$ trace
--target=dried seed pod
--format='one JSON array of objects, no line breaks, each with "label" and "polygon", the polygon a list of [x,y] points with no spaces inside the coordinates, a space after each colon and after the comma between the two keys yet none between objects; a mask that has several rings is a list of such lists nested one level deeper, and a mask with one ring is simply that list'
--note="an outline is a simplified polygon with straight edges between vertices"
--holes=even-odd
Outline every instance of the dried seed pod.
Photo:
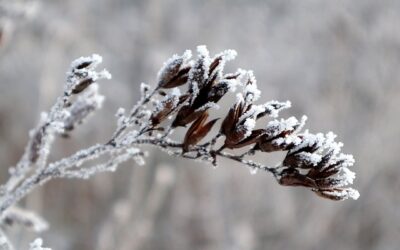
[{"label": "dried seed pod", "polygon": [[334,189],[312,189],[313,193],[314,192],[321,197],[328,199],[337,201],[341,200],[345,200],[350,198],[354,199],[358,199],[359,195],[358,191],[351,188],[336,188]]},{"label": "dried seed pod", "polygon": [[189,151],[190,146],[191,146],[195,145],[209,133],[215,123],[218,119],[216,119],[212,120],[205,124],[206,121],[208,117],[209,116],[207,112],[204,112],[191,126],[188,130],[185,136],[183,144],[183,152],[185,152]]},{"label": "dried seed pod", "polygon": [[166,88],[165,87],[178,73],[184,61],[183,57],[179,57],[175,56],[176,57],[172,57],[169,61],[168,60],[162,69],[159,73],[158,87],[162,88]]},{"label": "dried seed pod", "polygon": [[223,121],[221,125],[221,133],[226,136],[231,133],[234,129],[235,125],[237,122],[239,118],[240,114],[241,103],[236,103],[229,111],[227,115]]},{"label": "dried seed pod", "polygon": [[230,85],[228,82],[222,81],[217,84],[213,86],[212,87],[208,93],[208,101],[216,103],[229,91]]},{"label": "dried seed pod", "polygon": [[189,66],[184,68],[183,68],[173,77],[168,81],[164,83],[161,87],[166,89],[178,87],[188,82],[188,72],[190,71],[191,67]]},{"label": "dried seed pod", "polygon": [[72,131],[76,125],[83,123],[93,112],[101,108],[102,104],[104,100],[104,96],[100,95],[98,92],[98,85],[92,85],[92,87],[88,89],[88,91],[78,97],[75,101],[64,108],[68,108],[69,114],[63,121],[64,130],[63,136],[67,136],[67,132]]},{"label": "dried seed pod", "polygon": [[177,115],[172,123],[172,127],[184,127],[188,124],[192,122],[201,116],[207,110],[201,110],[199,111],[193,110],[193,108],[188,105],[184,106],[179,110]]},{"label": "dried seed pod", "polygon": [[283,162],[283,165],[288,166],[295,167],[308,168],[312,168],[312,167],[317,165],[321,160],[321,156],[319,154],[315,154],[313,153],[319,149],[319,144],[317,141],[298,149],[293,149],[288,152]]},{"label": "dried seed pod", "polygon": [[279,179],[279,184],[286,186],[300,186],[312,188],[317,188],[316,184],[314,180],[306,176],[301,174],[295,169],[290,169],[290,168],[282,171],[281,175]]},{"label": "dried seed pod", "polygon": [[193,98],[196,98],[198,91],[202,89],[206,83],[207,79],[208,79],[210,63],[209,53],[206,47],[204,46],[198,46],[197,49],[199,57],[196,61],[193,67],[190,69],[188,81],[189,83],[189,91],[193,96]]},{"label": "dried seed pod", "polygon": [[302,125],[304,125],[305,120],[304,116],[300,122],[294,117],[290,117],[289,119],[274,120],[269,122],[265,130],[266,130],[265,134],[258,140],[256,147],[257,150],[264,152],[285,151],[290,150],[300,143],[302,142],[302,136],[296,134],[296,131],[301,128]]},{"label": "dried seed pod", "polygon": [[220,64],[223,59],[222,55],[218,56],[217,56],[210,65],[209,70],[209,76],[213,75],[214,72]]},{"label": "dried seed pod", "polygon": [[192,55],[190,50],[186,50],[182,56],[175,55],[165,62],[163,67],[160,70],[158,74],[158,88],[173,88],[182,85],[186,82],[188,73],[190,69],[190,66],[185,66],[186,62],[190,59]]},{"label": "dried seed pod", "polygon": [[96,54],[91,55],[93,56],[79,58],[72,62],[69,70],[67,73],[67,82],[65,86],[64,91],[65,95],[68,96],[72,94],[78,94],[82,92],[86,89],[92,84],[98,80],[103,79],[111,79],[111,74],[107,70],[103,70],[99,72],[96,72],[95,69],[102,61],[102,57]]},{"label": "dried seed pod", "polygon": [[83,80],[82,80],[77,84],[76,84],[72,90],[72,94],[78,94],[85,90],[88,87],[94,82],[92,78],[87,78]]},{"label": "dried seed pod", "polygon": [[235,144],[229,145],[228,143],[227,147],[232,149],[235,148],[240,148],[251,145],[256,143],[261,136],[265,133],[265,130],[263,129],[256,129],[251,132],[251,135],[246,138]]},{"label": "dried seed pod", "polygon": [[89,67],[93,62],[94,61],[89,61],[90,60],[86,61],[83,61],[76,65],[75,68],[76,69],[83,69]]},{"label": "dried seed pod", "polygon": [[238,78],[241,74],[240,72],[235,72],[237,73],[231,73],[224,75],[223,79],[229,80],[233,80]]},{"label": "dried seed pod", "polygon": [[299,185],[308,187],[322,197],[334,200],[341,200],[349,198],[357,199],[359,195],[357,191],[349,188],[342,188],[345,186],[352,183],[356,175],[347,168],[354,164],[354,158],[349,155],[339,154],[341,143],[334,142],[335,135],[329,133],[325,136],[321,134],[314,135],[307,132],[301,135],[301,142],[290,149],[282,164],[285,169],[280,174],[280,178],[279,182],[283,185]]},{"label": "dried seed pod", "polygon": [[162,109],[157,112],[152,114],[150,119],[151,121],[152,126],[156,126],[165,120],[174,110],[188,98],[188,95],[183,95],[179,97],[177,96],[173,96],[162,102]]},{"label": "dried seed pod", "polygon": [[214,75],[218,76],[218,78],[221,78],[222,76],[223,70],[226,62],[232,60],[236,57],[237,53],[236,51],[232,50],[226,50],[214,57],[214,58],[210,64],[209,71],[209,77],[213,76]]},{"label": "dried seed pod", "polygon": [[252,144],[256,142],[260,136],[264,134],[265,130],[253,130],[255,127],[257,118],[257,114],[262,111],[262,107],[250,103],[246,103],[243,98],[239,98],[234,107],[230,109],[221,126],[221,134],[225,135],[225,141],[224,146],[231,149],[238,148]]},{"label": "dried seed pod", "polygon": [[237,129],[239,119],[243,112],[244,105],[240,102],[235,104],[233,108],[230,109],[221,126],[221,133],[226,136],[225,143],[226,147],[231,148],[232,148],[243,139],[244,135],[245,132]]}]

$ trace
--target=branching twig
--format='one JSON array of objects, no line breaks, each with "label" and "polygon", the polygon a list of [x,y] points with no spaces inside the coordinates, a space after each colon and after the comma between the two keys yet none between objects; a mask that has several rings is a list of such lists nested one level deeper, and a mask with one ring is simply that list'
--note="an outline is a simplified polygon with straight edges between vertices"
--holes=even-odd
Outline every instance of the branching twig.
[{"label": "branching twig", "polygon": [[[163,150],[172,155],[188,159],[204,161],[216,166],[219,158],[226,158],[240,163],[250,169],[251,173],[263,170],[272,174],[280,184],[290,186],[300,186],[308,188],[323,197],[334,200],[357,199],[359,195],[357,191],[344,186],[352,184],[355,174],[348,169],[355,162],[351,155],[340,154],[341,143],[334,142],[336,136],[331,132],[325,134],[313,134],[307,131],[302,132],[306,119],[305,115],[300,121],[293,117],[277,120],[279,112],[290,107],[290,102],[269,101],[263,104],[255,104],[261,95],[252,71],[239,70],[235,73],[227,74],[223,72],[225,63],[236,56],[236,52],[227,50],[211,58],[205,46],[198,46],[198,57],[191,60],[191,52],[187,51],[181,56],[175,55],[165,63],[158,75],[158,83],[152,90],[147,84],[141,84],[141,98],[128,114],[121,108],[117,113],[118,120],[116,130],[106,143],[95,145],[52,163],[47,162],[53,140],[58,136],[67,136],[92,113],[101,107],[103,98],[98,92],[97,80],[110,79],[111,75],[105,70],[98,72],[94,70],[101,62],[101,56],[82,57],[72,63],[63,92],[48,114],[43,114],[38,126],[31,133],[30,140],[22,157],[15,167],[10,169],[10,179],[1,187],[0,204],[0,215],[23,198],[36,187],[54,178],[88,178],[97,173],[113,171],[122,163],[132,158],[141,164],[145,154],[140,148],[144,145],[151,145]],[[208,119],[213,108],[218,108],[217,102],[230,92],[236,92],[236,101],[227,112],[214,136],[205,141],[206,136],[212,133],[219,119]],[[251,156],[256,152],[270,153],[277,151],[287,151],[285,159],[274,168],[252,160]],[[178,128],[184,128],[186,132],[182,142],[173,140],[172,135]],[[257,129],[256,124],[261,117],[268,117],[269,121],[261,128]],[[242,153],[237,153],[238,149],[247,149]],[[94,158],[101,162],[93,165]],[[216,146],[219,141],[222,145]]]}]

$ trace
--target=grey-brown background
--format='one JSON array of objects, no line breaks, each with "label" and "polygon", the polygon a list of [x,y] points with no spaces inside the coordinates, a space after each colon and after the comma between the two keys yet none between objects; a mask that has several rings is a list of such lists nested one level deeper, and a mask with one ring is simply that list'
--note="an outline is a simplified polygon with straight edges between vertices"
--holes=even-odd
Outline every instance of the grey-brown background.
[{"label": "grey-brown background", "polygon": [[[31,194],[23,203],[45,217],[51,224],[50,230],[42,234],[47,246],[57,249],[253,249],[377,249],[381,250],[400,249],[400,170],[399,166],[400,132],[400,0],[331,1],[313,0],[230,0],[196,1],[158,0],[140,1],[118,0],[42,0],[34,17],[28,20],[14,20],[14,33],[0,50],[0,142],[1,182],[7,178],[7,168],[17,161],[27,140],[28,130],[34,126],[41,110],[48,109],[62,89],[66,71],[70,61],[79,56],[100,53],[104,58],[104,64],[113,75],[112,81],[102,82],[102,93],[107,96],[104,108],[68,140],[57,140],[53,160],[96,142],[104,142],[115,126],[114,113],[119,106],[130,108],[137,100],[139,82],[154,83],[157,72],[163,61],[171,55],[206,43],[212,54],[227,48],[237,49],[239,56],[228,68],[233,70],[239,67],[254,70],[264,99],[292,100],[293,108],[284,112],[283,116],[308,114],[308,128],[315,132],[335,131],[345,144],[344,151],[354,154],[357,162],[355,168],[357,175],[355,185],[362,195],[358,201],[334,202],[322,199],[307,190],[281,187],[266,172],[251,176],[248,170],[235,163],[224,162],[216,169],[186,160],[174,159],[152,148],[146,166],[140,167],[132,163],[124,166],[114,174],[102,174],[88,181],[72,180],[51,182]],[[16,227],[11,230],[17,249],[25,249],[33,235]],[[266,155],[258,160],[274,163],[281,157]]]}]

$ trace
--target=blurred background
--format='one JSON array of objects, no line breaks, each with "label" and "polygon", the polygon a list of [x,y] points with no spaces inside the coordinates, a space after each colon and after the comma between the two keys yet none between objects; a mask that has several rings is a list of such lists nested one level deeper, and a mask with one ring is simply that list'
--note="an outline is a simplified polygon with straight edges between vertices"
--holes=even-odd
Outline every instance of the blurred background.
[{"label": "blurred background", "polygon": [[[55,249],[102,249],[106,250],[153,249],[167,250],[206,249],[258,250],[269,249],[371,249],[390,250],[400,248],[400,169],[398,165],[400,144],[400,0],[333,1],[311,0],[221,0],[199,1],[155,0],[43,0],[32,5],[32,1],[2,0],[2,4],[18,4],[35,10],[8,16],[0,10],[1,39],[0,58],[0,182],[8,178],[7,169],[18,161],[28,138],[28,132],[37,122],[41,111],[49,108],[61,91],[70,62],[77,57],[97,53],[104,57],[104,66],[113,74],[113,80],[101,82],[101,91],[107,98],[102,109],[68,139],[57,139],[51,160],[57,160],[93,143],[106,141],[115,128],[114,115],[119,106],[130,108],[138,99],[140,82],[154,84],[159,67],[171,55],[206,43],[212,55],[229,48],[237,50],[239,56],[227,68],[232,71],[239,67],[254,70],[264,100],[291,100],[293,108],[282,113],[282,117],[307,115],[310,130],[316,132],[334,131],[345,145],[342,151],[354,154],[357,177],[355,185],[362,195],[357,201],[332,202],[318,197],[306,189],[281,187],[268,173],[249,174],[249,170],[233,162],[221,161],[218,169],[200,163],[171,157],[154,149],[149,149],[150,155],[145,166],[126,164],[113,174],[100,174],[89,180],[55,180],[36,190],[22,204],[40,214],[50,222],[50,229],[41,235],[46,245]],[[35,235],[15,225],[9,232],[18,249],[24,249]],[[258,159],[273,164],[282,156],[270,155]]]}]

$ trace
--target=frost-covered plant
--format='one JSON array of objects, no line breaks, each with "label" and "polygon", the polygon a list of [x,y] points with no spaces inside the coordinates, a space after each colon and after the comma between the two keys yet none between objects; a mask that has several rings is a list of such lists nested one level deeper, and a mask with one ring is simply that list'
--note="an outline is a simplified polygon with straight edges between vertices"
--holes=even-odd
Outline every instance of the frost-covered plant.
[{"label": "frost-covered plant", "polygon": [[[112,78],[106,69],[99,72],[95,70],[103,59],[97,55],[79,58],[72,63],[67,75],[67,80],[62,94],[48,113],[42,113],[39,124],[30,133],[30,140],[20,161],[10,169],[10,178],[0,189],[0,213],[4,225],[8,209],[14,205],[36,187],[52,179],[61,178],[88,178],[97,173],[113,171],[122,163],[132,159],[143,165],[145,154],[139,146],[150,145],[166,151],[169,155],[198,160],[217,166],[220,158],[226,158],[239,162],[250,169],[253,174],[260,170],[271,173],[280,184],[287,186],[300,186],[308,188],[322,197],[334,200],[356,199],[360,196],[357,191],[346,186],[353,183],[355,174],[348,169],[354,164],[353,156],[340,153],[342,144],[334,141],[336,136],[331,132],[325,134],[313,134],[307,130],[302,132],[306,119],[305,115],[299,120],[294,117],[286,119],[278,119],[279,112],[290,107],[290,102],[271,101],[257,104],[261,94],[252,71],[240,70],[234,73],[224,73],[225,63],[235,58],[236,52],[230,49],[211,57],[205,46],[197,46],[197,58],[192,58],[192,53],[188,50],[181,55],[175,55],[165,62],[158,74],[158,81],[154,88],[142,83],[141,88],[141,97],[137,104],[128,112],[121,108],[117,112],[117,128],[108,141],[79,151],[68,157],[49,163],[48,159],[54,139],[58,136],[67,136],[89,116],[101,107],[104,97],[99,94],[97,81]],[[265,154],[278,151],[287,151],[283,161],[275,166],[269,166],[251,160],[255,152],[261,152]],[[228,94],[236,94],[236,100],[224,116],[210,119],[213,110],[218,108],[218,102]],[[185,132],[184,138],[174,139],[177,129]],[[260,118],[266,118],[267,122],[261,123]]]}]

